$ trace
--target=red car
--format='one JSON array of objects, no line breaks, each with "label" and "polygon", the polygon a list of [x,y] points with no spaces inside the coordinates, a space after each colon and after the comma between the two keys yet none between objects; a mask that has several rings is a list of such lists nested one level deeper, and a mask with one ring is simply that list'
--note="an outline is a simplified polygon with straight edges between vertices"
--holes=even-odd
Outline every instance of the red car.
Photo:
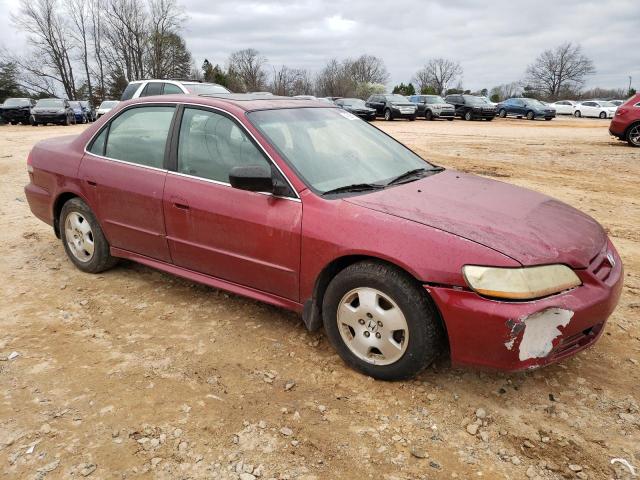
[{"label": "red car", "polygon": [[619,299],[623,276],[622,262],[602,227],[592,218],[567,205],[534,191],[432,165],[386,134],[349,113],[325,103],[279,97],[229,96],[222,98],[183,96],[148,97],[123,103],[78,136],[38,142],[28,157],[29,183],[25,189],[32,213],[52,226],[72,262],[84,272],[97,273],[114,265],[117,258],[126,258],[189,279],[299,312],[310,331],[324,326],[329,339],[347,364],[379,379],[408,378],[427,366],[440,352],[448,351],[453,363],[516,370],[534,368],[567,357],[596,342]]},{"label": "red car", "polygon": [[617,137],[622,141],[627,141],[631,146],[640,147],[640,93],[634,96],[618,107],[609,127],[610,134]]}]

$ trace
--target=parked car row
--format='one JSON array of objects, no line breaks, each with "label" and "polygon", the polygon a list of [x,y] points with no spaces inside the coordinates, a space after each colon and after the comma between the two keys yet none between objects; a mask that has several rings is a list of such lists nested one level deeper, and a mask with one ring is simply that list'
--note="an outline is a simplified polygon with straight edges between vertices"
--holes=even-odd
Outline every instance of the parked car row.
[{"label": "parked car row", "polygon": [[21,123],[25,125],[29,124],[34,126],[50,124],[48,123],[67,125],[80,123],[85,124],[94,121],[117,105],[118,101],[104,101],[97,110],[89,101],[73,101],[57,98],[46,98],[36,101],[29,98],[8,98],[0,107],[0,114],[4,122],[14,125]]}]

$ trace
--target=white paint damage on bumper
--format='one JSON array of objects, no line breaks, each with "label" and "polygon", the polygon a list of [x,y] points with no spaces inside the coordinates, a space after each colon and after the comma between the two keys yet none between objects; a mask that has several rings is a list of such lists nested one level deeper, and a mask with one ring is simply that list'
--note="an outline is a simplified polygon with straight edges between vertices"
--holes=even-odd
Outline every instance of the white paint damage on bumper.
[{"label": "white paint damage on bumper", "polygon": [[567,326],[575,313],[569,310],[558,308],[549,308],[520,319],[513,327],[511,338],[504,344],[508,350],[512,350],[515,344],[515,341],[519,333],[524,330],[519,346],[519,360],[523,361],[536,358],[544,358],[550,353],[553,347],[553,341],[563,333],[558,328]]}]

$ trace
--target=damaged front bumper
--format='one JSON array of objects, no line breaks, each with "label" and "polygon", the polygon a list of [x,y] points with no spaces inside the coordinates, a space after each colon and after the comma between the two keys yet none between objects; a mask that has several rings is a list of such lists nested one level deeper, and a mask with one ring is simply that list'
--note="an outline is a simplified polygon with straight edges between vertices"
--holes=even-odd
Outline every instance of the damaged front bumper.
[{"label": "damaged front bumper", "polygon": [[608,241],[586,270],[575,270],[583,284],[567,292],[538,300],[522,302],[507,302],[484,298],[472,291],[443,287],[426,287],[441,312],[448,334],[452,363],[456,365],[468,365],[481,366],[508,371],[516,371],[539,367],[568,357],[595,343],[602,333],[606,321],[617,305],[623,285],[623,265],[612,243]]}]

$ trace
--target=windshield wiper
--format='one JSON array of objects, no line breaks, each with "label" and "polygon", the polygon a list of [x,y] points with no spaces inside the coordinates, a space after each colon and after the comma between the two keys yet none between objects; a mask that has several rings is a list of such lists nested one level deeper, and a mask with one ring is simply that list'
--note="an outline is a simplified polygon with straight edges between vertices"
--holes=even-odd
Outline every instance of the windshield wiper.
[{"label": "windshield wiper", "polygon": [[358,192],[374,190],[383,189],[385,185],[370,183],[361,183],[359,184],[353,184],[339,187],[323,192],[322,195],[336,194],[340,193],[353,192]]},{"label": "windshield wiper", "polygon": [[419,168],[411,170],[400,175],[394,178],[387,182],[385,186],[393,185],[401,183],[422,177],[429,173],[436,173],[445,169],[442,167],[434,167],[429,169],[423,168]]}]

